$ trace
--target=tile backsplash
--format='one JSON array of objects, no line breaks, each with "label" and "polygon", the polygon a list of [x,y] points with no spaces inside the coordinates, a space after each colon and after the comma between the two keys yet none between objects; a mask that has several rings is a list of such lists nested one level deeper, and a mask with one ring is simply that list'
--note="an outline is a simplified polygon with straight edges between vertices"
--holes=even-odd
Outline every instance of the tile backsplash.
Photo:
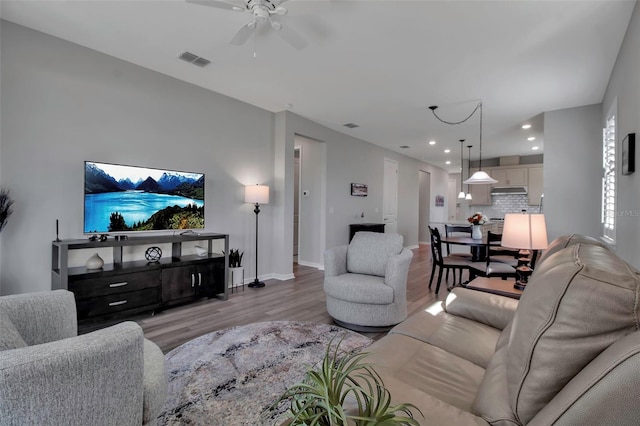
[{"label": "tile backsplash", "polygon": [[539,213],[539,206],[528,206],[528,196],[519,194],[505,194],[501,195],[492,195],[492,206],[467,206],[467,217],[478,211],[489,217],[498,217],[503,218],[506,213],[518,213],[524,210],[530,213]]}]

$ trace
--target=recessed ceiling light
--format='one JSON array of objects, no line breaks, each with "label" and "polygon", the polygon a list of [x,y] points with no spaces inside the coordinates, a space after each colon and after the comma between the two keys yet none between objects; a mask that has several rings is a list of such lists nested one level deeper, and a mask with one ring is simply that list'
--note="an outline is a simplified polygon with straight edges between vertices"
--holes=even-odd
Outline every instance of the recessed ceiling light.
[{"label": "recessed ceiling light", "polygon": [[445,148],[444,153],[449,153],[452,151],[450,149],[446,149]]},{"label": "recessed ceiling light", "polygon": [[434,140],[432,140],[428,142],[430,146],[431,145],[435,145],[436,143],[436,141]]},{"label": "recessed ceiling light", "polygon": [[528,129],[532,127],[531,124],[523,124],[522,127],[522,129]]},{"label": "recessed ceiling light", "polygon": [[533,136],[529,137],[526,139],[529,141],[534,141],[536,138]]},{"label": "recessed ceiling light", "polygon": [[540,148],[538,146],[534,146],[530,149],[534,150],[538,150]]},{"label": "recessed ceiling light", "polygon": [[446,161],[445,163],[446,165],[450,165],[451,163],[451,161]]}]

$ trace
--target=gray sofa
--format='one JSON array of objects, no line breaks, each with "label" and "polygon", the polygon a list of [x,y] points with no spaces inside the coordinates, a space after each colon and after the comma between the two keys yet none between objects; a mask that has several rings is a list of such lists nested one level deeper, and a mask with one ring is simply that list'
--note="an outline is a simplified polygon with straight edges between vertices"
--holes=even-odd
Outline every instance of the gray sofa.
[{"label": "gray sofa", "polygon": [[407,318],[407,308],[406,293],[407,277],[413,254],[409,249],[403,248],[403,236],[398,234],[367,232],[356,232],[350,244],[327,249],[324,254],[325,267],[324,278],[324,289],[326,297],[327,311],[337,324],[347,328],[359,331],[385,331]]},{"label": "gray sofa", "polygon": [[34,425],[96,426],[153,425],[166,397],[167,381],[164,356],[157,346],[144,338],[141,328],[135,322],[125,322],[90,333],[78,336],[74,294],[63,289],[54,291],[0,297],[0,422],[3,426]]},{"label": "gray sofa", "polygon": [[640,274],[595,239],[570,234],[554,241],[539,262],[520,301],[464,288],[455,288],[444,302],[427,307],[392,329],[389,334],[370,346],[368,361],[373,363],[396,402],[410,402],[419,407],[424,417],[417,415],[421,425],[640,425]]}]

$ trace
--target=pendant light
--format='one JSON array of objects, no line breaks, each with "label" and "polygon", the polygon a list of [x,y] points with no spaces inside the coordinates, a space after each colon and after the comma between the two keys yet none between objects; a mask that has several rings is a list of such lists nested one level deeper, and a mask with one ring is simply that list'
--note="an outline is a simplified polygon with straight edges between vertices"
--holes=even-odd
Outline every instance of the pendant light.
[{"label": "pendant light", "polygon": [[461,151],[460,149],[461,154],[460,175],[460,191],[457,198],[460,199],[465,199],[466,196],[464,191],[463,190],[463,184],[462,180],[463,176],[463,147],[464,139],[460,139],[461,147]]},{"label": "pendant light", "polygon": [[[468,145],[469,152],[468,169],[468,174],[466,175],[470,176],[470,163],[471,151],[472,145]],[[472,196],[470,192],[468,185],[467,188],[468,191],[466,195],[465,200],[472,200]]]},{"label": "pendant light", "polygon": [[483,105],[481,100],[472,112],[467,117],[462,120],[455,122],[446,121],[439,117],[436,113],[437,106],[429,106],[428,109],[430,109],[435,117],[440,121],[446,124],[453,125],[464,123],[474,115],[476,111],[480,110],[480,134],[479,145],[480,151],[479,170],[476,172],[463,183],[468,184],[488,184],[497,183],[497,181],[489,176],[486,172],[482,171],[482,122],[483,116],[482,107]]},{"label": "pendant light", "polygon": [[482,125],[483,117],[482,102],[479,103],[480,115],[480,119],[479,146],[479,170],[466,180],[464,183],[469,184],[490,184],[497,183],[498,181],[490,177],[486,172],[482,171]]}]

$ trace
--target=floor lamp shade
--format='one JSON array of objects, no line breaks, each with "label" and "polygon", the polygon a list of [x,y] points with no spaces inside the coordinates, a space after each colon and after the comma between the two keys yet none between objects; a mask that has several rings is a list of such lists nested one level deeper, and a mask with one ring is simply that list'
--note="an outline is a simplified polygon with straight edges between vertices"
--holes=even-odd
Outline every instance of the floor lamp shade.
[{"label": "floor lamp shade", "polygon": [[245,203],[262,204],[268,204],[269,200],[269,187],[266,185],[246,185],[245,188]]},{"label": "floor lamp shade", "polygon": [[539,250],[546,249],[548,245],[546,225],[544,214],[506,214],[505,217],[501,245],[505,247],[528,250]]}]

